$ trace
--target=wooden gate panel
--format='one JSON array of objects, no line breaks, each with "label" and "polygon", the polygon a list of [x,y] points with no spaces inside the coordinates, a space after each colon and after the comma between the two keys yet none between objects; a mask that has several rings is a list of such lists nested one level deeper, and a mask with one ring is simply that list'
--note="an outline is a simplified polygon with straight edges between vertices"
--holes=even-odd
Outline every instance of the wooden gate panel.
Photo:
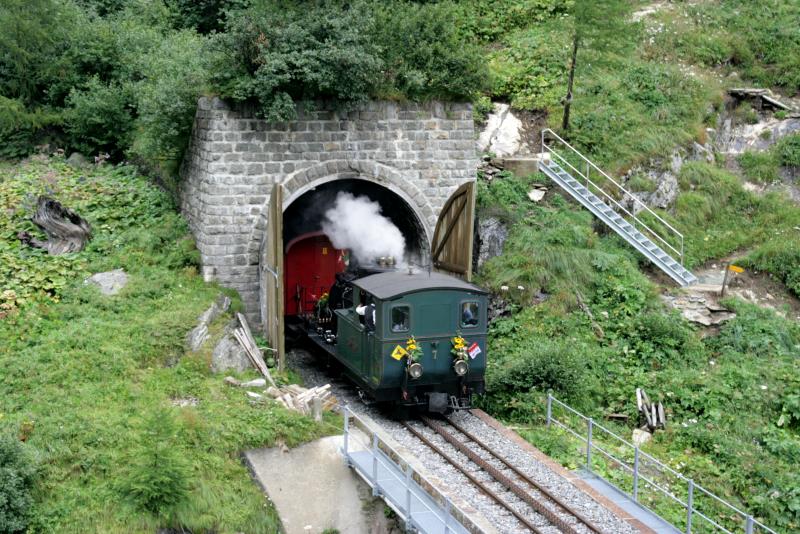
[{"label": "wooden gate panel", "polygon": [[265,304],[263,320],[265,333],[270,347],[276,351],[275,356],[278,363],[279,371],[283,371],[285,363],[284,326],[284,287],[283,230],[283,187],[280,183],[273,187],[268,208],[267,221],[267,229],[261,259],[260,274],[264,289],[262,296]]},{"label": "wooden gate panel", "polygon": [[470,281],[472,277],[472,261],[474,230],[475,192],[475,182],[469,182],[464,184],[455,191],[445,204],[438,219],[431,248],[432,254],[432,262],[435,269],[453,274]]}]

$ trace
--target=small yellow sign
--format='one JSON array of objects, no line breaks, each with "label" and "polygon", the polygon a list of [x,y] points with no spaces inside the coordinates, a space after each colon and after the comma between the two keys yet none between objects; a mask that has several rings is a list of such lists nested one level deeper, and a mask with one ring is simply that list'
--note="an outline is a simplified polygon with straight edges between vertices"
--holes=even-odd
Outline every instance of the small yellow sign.
[{"label": "small yellow sign", "polygon": [[731,271],[738,273],[743,273],[744,271],[745,270],[741,267],[734,265],[729,265],[728,269]]},{"label": "small yellow sign", "polygon": [[327,255],[328,253],[328,248],[326,247],[322,247],[322,255]]},{"label": "small yellow sign", "polygon": [[401,359],[408,354],[408,353],[405,348],[399,345],[397,345],[393,351],[391,355],[394,359],[399,361]]}]

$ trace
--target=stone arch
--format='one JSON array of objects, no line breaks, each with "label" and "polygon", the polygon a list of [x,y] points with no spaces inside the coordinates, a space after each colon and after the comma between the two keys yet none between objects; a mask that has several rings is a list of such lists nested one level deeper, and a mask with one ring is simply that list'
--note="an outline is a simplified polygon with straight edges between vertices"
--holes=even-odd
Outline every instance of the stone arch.
[{"label": "stone arch", "polygon": [[[426,240],[430,242],[436,221],[436,211],[421,190],[409,180],[405,179],[400,171],[390,166],[369,160],[332,160],[313,165],[288,174],[282,183],[285,189],[282,208],[284,212],[288,206],[303,194],[320,185],[342,179],[360,179],[381,185],[397,195],[411,208],[425,232]],[[251,235],[248,248],[248,260],[251,265],[257,264],[266,228],[267,211],[268,201],[262,208]]]}]

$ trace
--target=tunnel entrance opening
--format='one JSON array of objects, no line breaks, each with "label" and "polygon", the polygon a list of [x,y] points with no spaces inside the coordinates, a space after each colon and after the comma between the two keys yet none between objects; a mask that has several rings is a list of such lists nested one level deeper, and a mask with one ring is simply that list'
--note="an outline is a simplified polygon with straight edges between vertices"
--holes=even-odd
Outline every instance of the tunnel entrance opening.
[{"label": "tunnel entrance opening", "polygon": [[[347,270],[358,276],[365,275],[364,268],[371,269],[376,267],[370,248],[360,247],[362,241],[350,239],[350,245],[341,245],[341,234],[322,226],[325,221],[350,220],[346,226],[356,235],[361,236],[362,226],[381,231],[366,232],[374,242],[389,241],[388,235],[402,236],[404,243],[392,257],[398,266],[410,263],[418,268],[446,272],[470,281],[475,199],[475,182],[465,183],[456,190],[445,203],[437,219],[423,222],[422,215],[409,204],[410,200],[377,181],[350,177],[322,181],[294,194],[293,198],[285,202],[286,188],[281,184],[274,185],[266,212],[266,232],[262,244],[259,262],[260,302],[263,329],[272,348],[277,354],[280,369],[284,366],[285,332],[306,322],[333,283],[337,273]],[[342,192],[371,205],[365,218],[349,218],[351,203],[336,201]]]},{"label": "tunnel entrance opening", "polygon": [[[379,184],[360,179],[345,179],[324,183],[306,192],[286,207],[283,214],[284,272],[284,311],[287,326],[291,326],[299,318],[313,313],[318,302],[329,290],[333,284],[337,273],[365,266],[346,247],[336,248],[331,235],[326,235],[323,223],[349,214],[333,211],[337,205],[337,200],[342,193],[351,195],[361,203],[375,202],[380,208],[379,215],[389,220],[399,231],[405,242],[404,256],[394,259],[400,264],[407,262],[418,266],[425,265],[428,251],[427,235],[424,227],[411,207],[398,195]],[[353,221],[365,225],[375,224],[370,220]],[[359,230],[357,226],[346,229],[355,232]],[[383,239],[382,235],[373,238]]]},{"label": "tunnel entrance opening", "polygon": [[378,204],[382,215],[390,220],[399,230],[405,239],[407,259],[418,266],[424,264],[429,248],[427,233],[422,223],[415,212],[404,199],[384,186],[370,181],[357,179],[345,179],[324,183],[305,193],[285,208],[283,219],[283,240],[287,245],[299,236],[314,232],[321,232],[325,213],[334,207],[337,197],[341,193],[348,193],[356,197],[363,197]]}]

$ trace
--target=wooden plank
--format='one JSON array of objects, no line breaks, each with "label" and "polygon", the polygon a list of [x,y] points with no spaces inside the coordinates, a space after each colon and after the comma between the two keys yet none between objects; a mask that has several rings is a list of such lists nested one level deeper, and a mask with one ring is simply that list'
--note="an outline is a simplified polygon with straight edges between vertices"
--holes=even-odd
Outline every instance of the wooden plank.
[{"label": "wooden plank", "polygon": [[264,288],[262,296],[265,300],[266,305],[265,310],[266,316],[262,318],[267,339],[271,346],[276,352],[276,359],[278,363],[278,369],[281,373],[285,367],[284,325],[283,264],[283,188],[281,184],[275,184],[271,192],[267,216],[267,228],[262,252],[260,274]]},{"label": "wooden plank", "polygon": [[472,255],[474,231],[475,182],[469,182],[458,188],[446,202],[440,214],[435,230],[431,246],[432,254],[432,263],[436,269],[460,276],[469,281],[472,276]]}]

